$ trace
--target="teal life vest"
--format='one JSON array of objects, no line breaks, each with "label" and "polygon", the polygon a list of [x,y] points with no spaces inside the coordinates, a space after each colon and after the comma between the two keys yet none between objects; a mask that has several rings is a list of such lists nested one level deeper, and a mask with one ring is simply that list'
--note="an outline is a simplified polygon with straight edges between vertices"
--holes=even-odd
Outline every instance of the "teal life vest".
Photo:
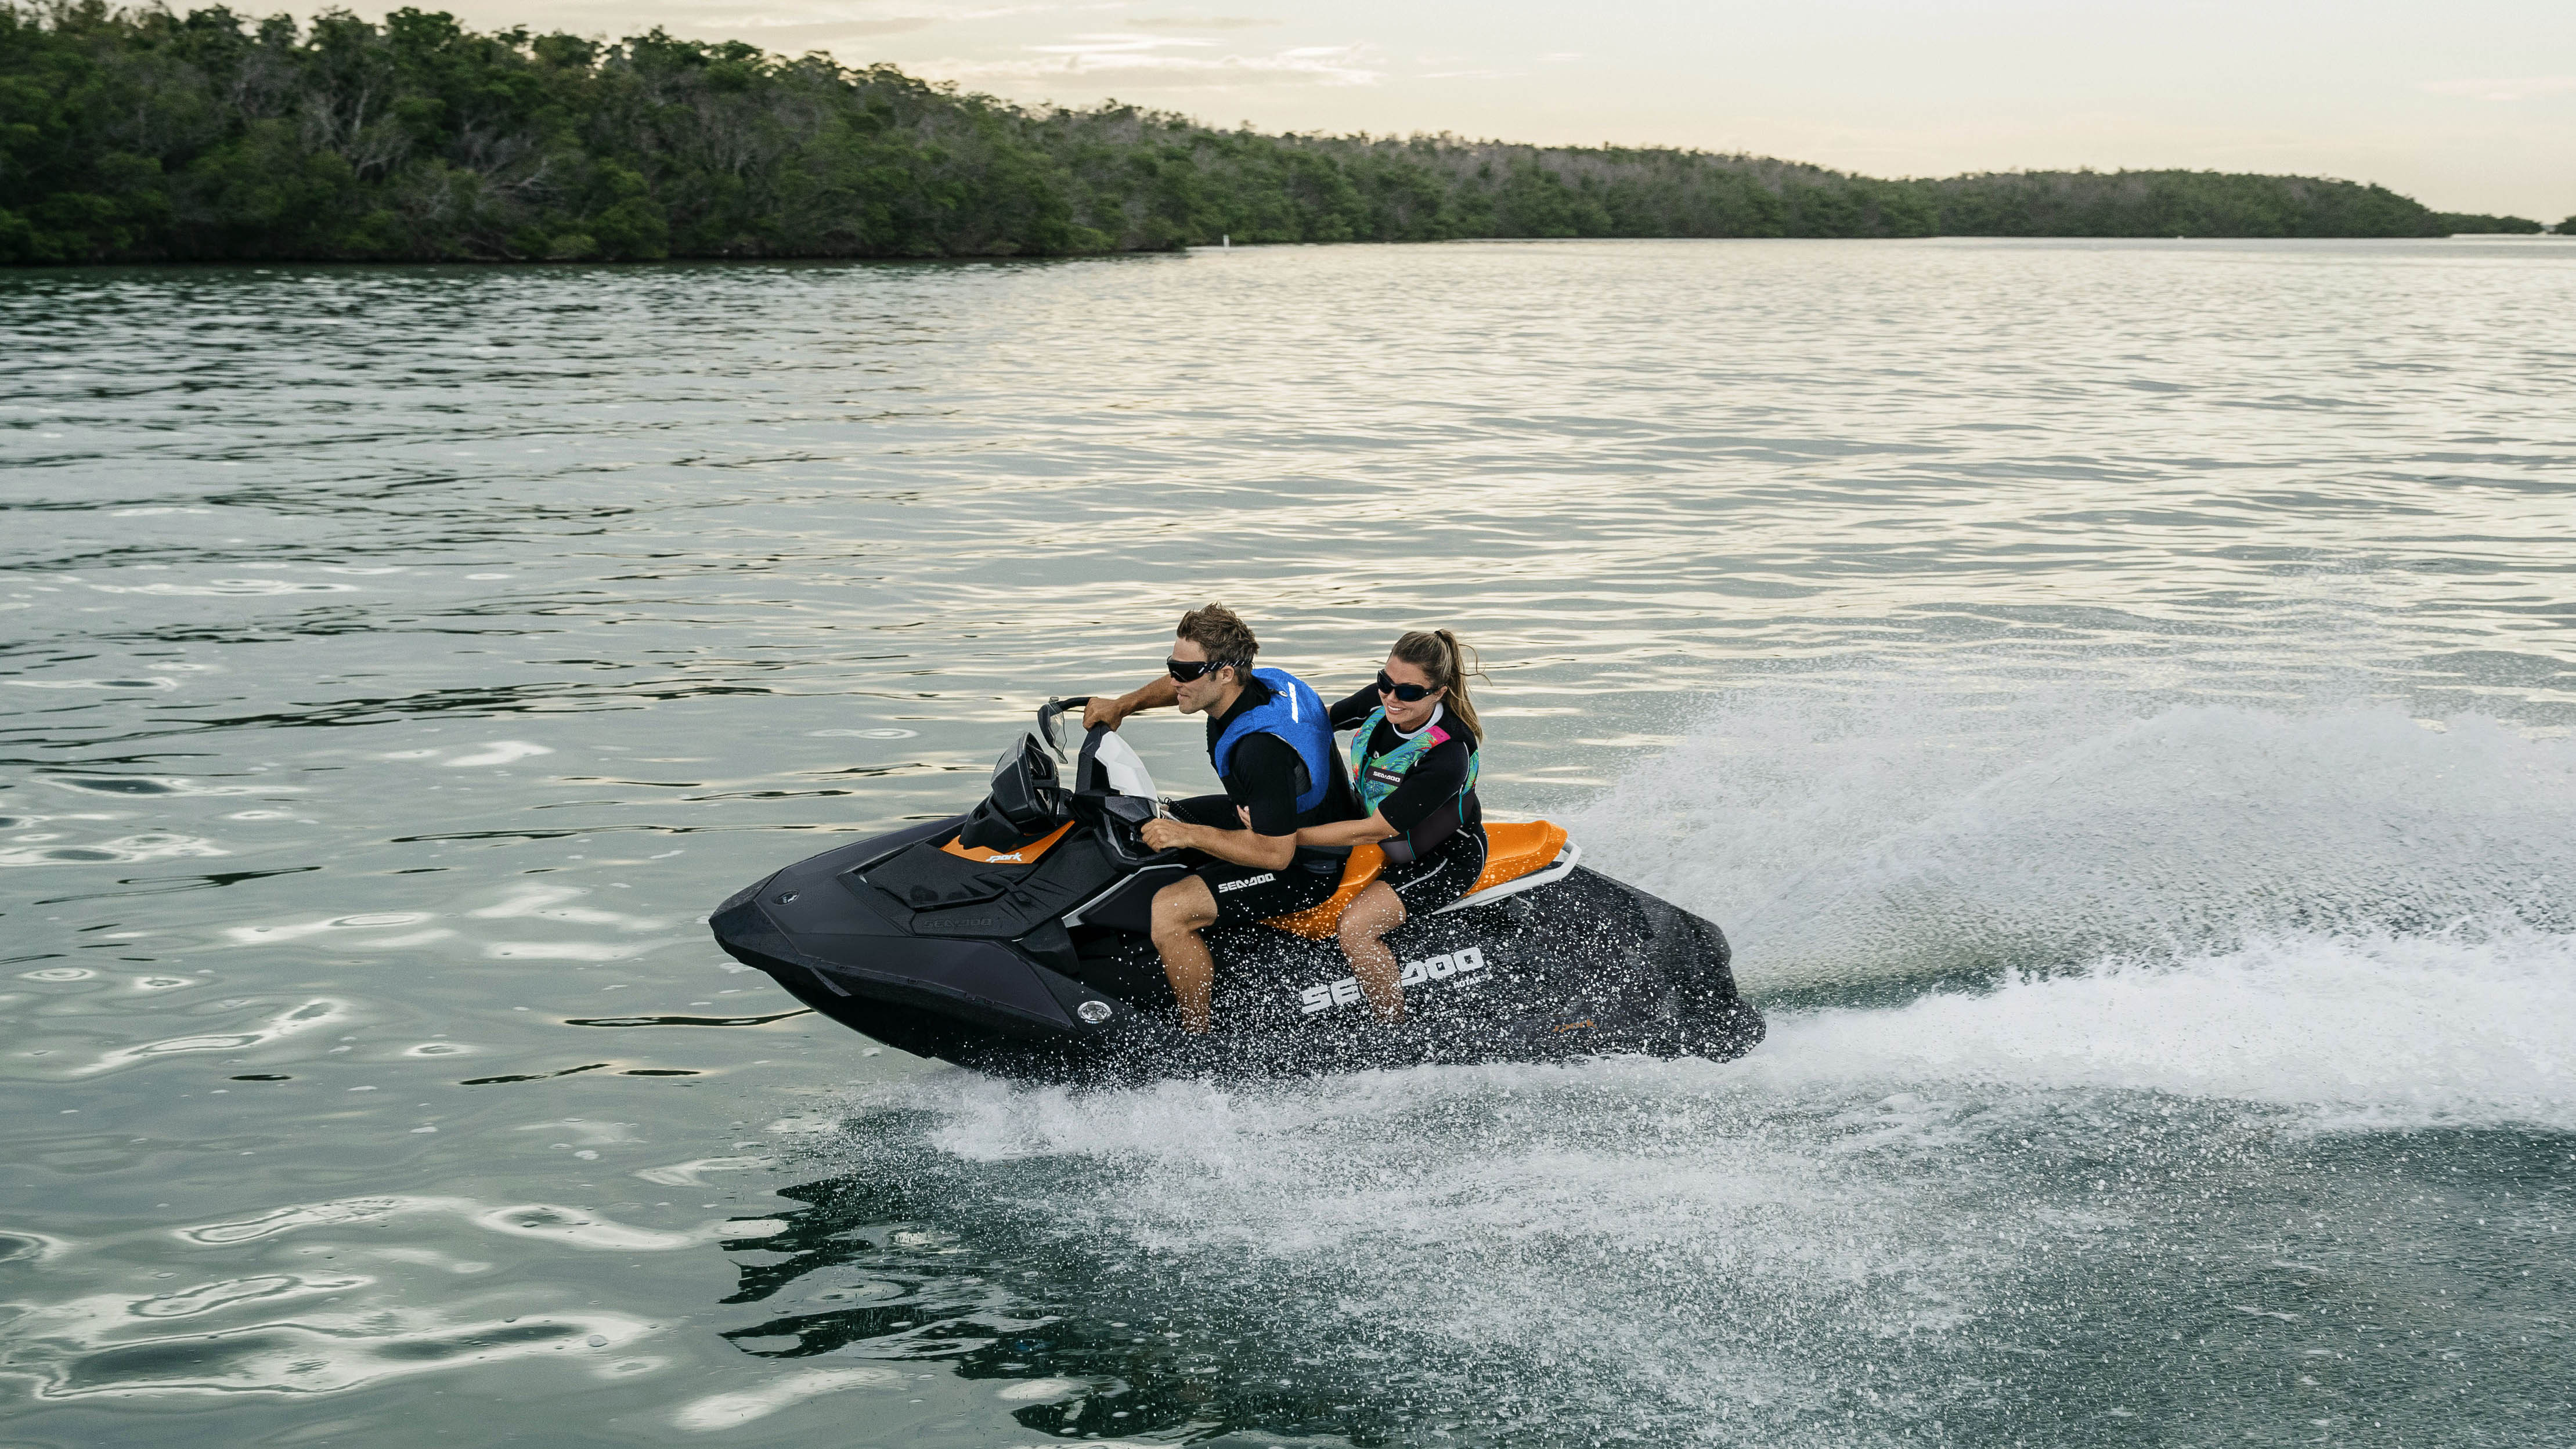
[{"label": "teal life vest", "polygon": [[[1404,776],[1424,754],[1453,737],[1436,720],[1383,754],[1371,755],[1368,748],[1378,724],[1387,717],[1382,704],[1360,725],[1352,743],[1350,757],[1353,784],[1363,817],[1374,813],[1400,786]],[[1478,778],[1480,751],[1470,750],[1466,778],[1458,793],[1462,799],[1474,786]]]}]

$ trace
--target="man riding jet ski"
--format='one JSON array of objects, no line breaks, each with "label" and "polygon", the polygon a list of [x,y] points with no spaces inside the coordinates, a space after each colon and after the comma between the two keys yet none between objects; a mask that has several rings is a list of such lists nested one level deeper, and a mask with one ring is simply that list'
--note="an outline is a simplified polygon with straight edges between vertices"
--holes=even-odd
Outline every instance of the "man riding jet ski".
[{"label": "man riding jet ski", "polygon": [[1145,821],[1139,833],[1154,851],[1195,851],[1208,862],[1158,889],[1152,900],[1150,935],[1176,998],[1183,1030],[1198,1034],[1210,1030],[1214,962],[1199,932],[1211,925],[1253,925],[1315,909],[1335,894],[1347,852],[1298,847],[1299,830],[1350,819],[1360,813],[1336,755],[1328,711],[1312,687],[1284,670],[1252,667],[1259,646],[1250,628],[1229,609],[1213,604],[1182,616],[1164,676],[1119,701],[1091,700],[1085,722],[1115,728],[1124,714],[1170,702],[1186,713],[1206,713],[1208,754],[1226,793],[1173,802],[1167,817]]},{"label": "man riding jet ski", "polygon": [[[1714,925],[1584,868],[1564,829],[1547,823],[1483,824],[1483,868],[1468,891],[1384,934],[1402,995],[1401,1020],[1376,1020],[1335,937],[1343,909],[1387,871],[1389,850],[1371,842],[1340,849],[1297,844],[1359,814],[1316,694],[1285,671],[1250,669],[1250,630],[1203,609],[1186,618],[1169,663],[1170,701],[1211,711],[1210,754],[1228,794],[1166,805],[1113,722],[1140,705],[1165,702],[1161,683],[1118,701],[1053,700],[996,764],[988,797],[971,812],[830,850],[736,893],[710,919],[719,945],[825,1015],[893,1047],[1000,1075],[1051,1080],[1129,1080],[1188,1072],[1296,1073],[1433,1062],[1565,1059],[1617,1051],[1733,1058],[1762,1039],[1762,1017],[1736,994],[1724,938]],[[1064,780],[1064,711],[1089,705],[1094,719]]]}]

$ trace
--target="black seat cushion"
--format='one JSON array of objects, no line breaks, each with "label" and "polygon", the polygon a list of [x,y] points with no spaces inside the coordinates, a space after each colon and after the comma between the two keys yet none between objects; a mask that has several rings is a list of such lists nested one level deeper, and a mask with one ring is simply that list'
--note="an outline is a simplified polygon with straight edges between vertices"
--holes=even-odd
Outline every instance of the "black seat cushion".
[{"label": "black seat cushion", "polygon": [[867,871],[861,879],[912,910],[931,910],[998,899],[1022,873],[994,868],[948,853],[931,841],[915,845]]}]

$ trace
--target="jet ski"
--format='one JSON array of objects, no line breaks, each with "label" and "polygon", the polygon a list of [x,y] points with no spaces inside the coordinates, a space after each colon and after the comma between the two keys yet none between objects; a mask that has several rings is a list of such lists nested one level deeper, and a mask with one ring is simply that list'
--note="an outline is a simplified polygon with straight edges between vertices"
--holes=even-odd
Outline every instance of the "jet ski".
[{"label": "jet ski", "polygon": [[1580,865],[1581,849],[1554,823],[1486,823],[1490,860],[1474,891],[1405,924],[1384,938],[1402,964],[1406,1020],[1375,1021],[1334,935],[1341,908],[1383,868],[1377,846],[1352,847],[1336,896],[1316,909],[1255,926],[1210,927],[1202,934],[1217,963],[1211,1033],[1187,1035],[1149,933],[1151,897],[1195,862],[1145,846],[1140,828],[1165,810],[1141,758],[1110,728],[1093,727],[1068,760],[1066,714],[1086,699],[1051,700],[995,764],[988,794],[972,811],[838,847],[782,870],[728,897],[709,920],[720,947],[826,1017],[898,1050],[1010,1079],[1109,1083],[1198,1074],[1290,1075],[1416,1064],[1567,1060],[1614,1052],[1732,1059],[1762,1040],[1764,1018],[1736,992],[1727,941],[1715,925]]}]

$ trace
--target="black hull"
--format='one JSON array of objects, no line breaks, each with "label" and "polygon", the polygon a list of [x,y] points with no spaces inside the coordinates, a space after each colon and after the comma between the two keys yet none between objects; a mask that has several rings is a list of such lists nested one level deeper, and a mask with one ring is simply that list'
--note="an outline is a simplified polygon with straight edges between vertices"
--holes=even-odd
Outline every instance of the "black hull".
[{"label": "black hull", "polygon": [[[1218,962],[1213,1033],[1195,1038],[1178,1031],[1174,999],[1133,909],[1098,903],[1100,881],[1116,896],[1117,864],[1081,858],[1091,842],[1070,840],[1006,895],[980,904],[912,911],[879,885],[887,859],[956,827],[952,820],[841,848],[794,866],[725,902],[709,922],[720,945],[737,960],[766,972],[816,1011],[891,1047],[1002,1077],[1041,1081],[1112,1082],[1198,1074],[1289,1075],[1416,1064],[1567,1060],[1614,1052],[1732,1059],[1762,1040],[1763,1018],[1736,994],[1725,939],[1714,925],[1585,868],[1487,906],[1410,920],[1386,940],[1406,969],[1407,1021],[1390,1027],[1373,1022],[1337,945],[1259,927],[1210,929],[1205,936]],[[1069,888],[1050,899],[1049,876]]]}]

